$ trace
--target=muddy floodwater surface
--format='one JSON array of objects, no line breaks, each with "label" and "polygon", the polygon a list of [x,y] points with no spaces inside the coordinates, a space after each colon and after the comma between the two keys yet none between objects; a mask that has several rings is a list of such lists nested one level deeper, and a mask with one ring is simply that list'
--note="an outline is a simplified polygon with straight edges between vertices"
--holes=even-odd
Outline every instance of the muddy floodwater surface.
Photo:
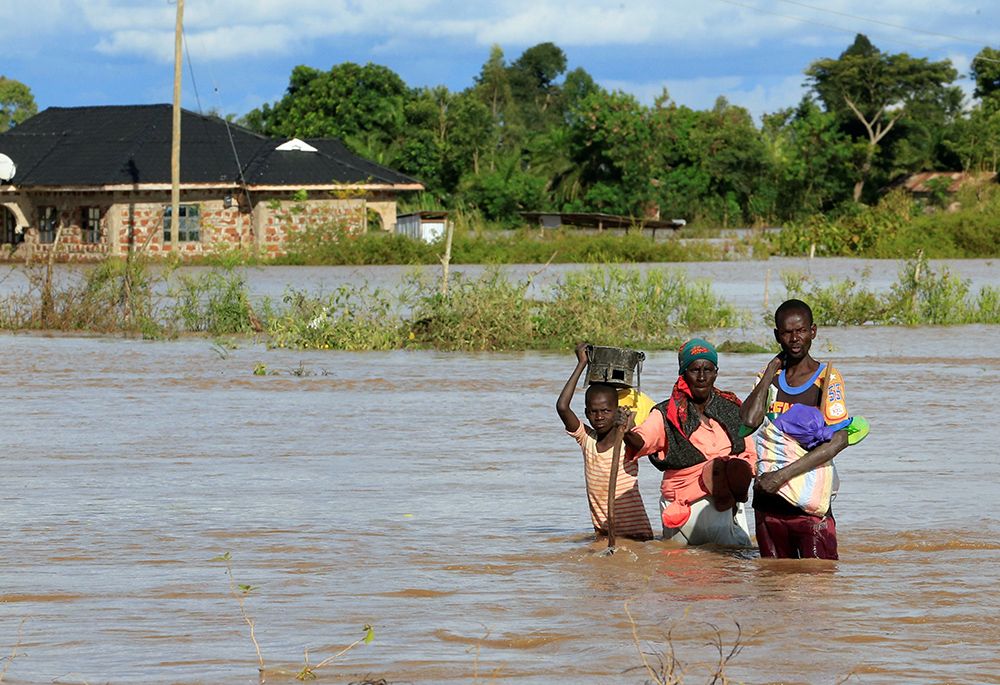
[{"label": "muddy floodwater surface", "polygon": [[[331,656],[373,628],[376,637],[316,672],[320,682],[460,683],[497,682],[641,683],[647,681],[625,603],[648,661],[670,650],[686,665],[718,661],[717,638],[725,655],[738,643],[742,648],[726,666],[727,678],[748,683],[837,683],[853,671],[855,682],[920,684],[996,682],[1000,671],[1000,495],[995,388],[1000,384],[1000,327],[822,328],[813,349],[817,358],[834,361],[845,376],[849,410],[869,418],[871,436],[836,457],[843,485],[834,505],[840,544],[840,562],[767,561],[756,554],[624,541],[613,557],[592,537],[580,450],[557,421],[554,400],[575,362],[571,352],[502,354],[293,352],[249,344],[226,351],[203,339],[162,342],[2,334],[3,478],[0,496],[0,658],[13,652],[24,617],[19,653],[3,677],[4,683],[237,684],[257,682],[257,655],[219,555],[229,552],[236,583],[255,587],[244,601],[272,682],[293,682],[288,674]],[[768,355],[722,355],[718,386],[745,396]],[[676,353],[651,352],[642,371],[643,389],[656,399],[666,398],[675,377]],[[639,468],[643,497],[654,522],[659,473],[646,462]],[[707,682],[707,669],[693,668],[684,682]],[[278,374],[253,375],[259,363]],[[573,405],[582,415],[582,392]]]}]

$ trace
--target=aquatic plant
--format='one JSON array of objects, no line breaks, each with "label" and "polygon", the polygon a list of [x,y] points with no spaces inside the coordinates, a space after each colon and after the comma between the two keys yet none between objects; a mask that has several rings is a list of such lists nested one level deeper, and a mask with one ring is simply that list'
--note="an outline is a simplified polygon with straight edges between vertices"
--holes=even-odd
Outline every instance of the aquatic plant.
[{"label": "aquatic plant", "polygon": [[373,629],[370,625],[365,624],[362,629],[364,635],[346,647],[336,654],[311,667],[309,666],[308,647],[305,651],[305,666],[294,677],[302,681],[314,679],[316,678],[314,671],[319,668],[331,663],[356,646],[362,643],[368,644],[374,640],[374,633]]},{"label": "aquatic plant", "polygon": [[627,347],[634,346],[656,349],[677,347],[691,330],[740,327],[750,321],[749,313],[732,306],[713,293],[710,282],[706,280],[690,281],[682,269],[654,268],[643,270],[630,266],[610,265],[592,267],[566,274],[552,289],[552,295],[539,325],[539,337],[549,340],[549,347],[565,347],[580,339],[590,340],[597,344]]},{"label": "aquatic plant", "polygon": [[325,295],[321,293],[312,294],[289,287],[281,299],[285,307],[271,316],[267,328],[271,346],[311,349],[373,350],[401,348],[405,335],[403,324],[393,298],[387,291],[370,288],[367,283],[341,285],[333,292]]},{"label": "aquatic plant", "polygon": [[916,258],[900,263],[897,282],[893,284],[888,292],[875,292],[869,287],[867,271],[863,273],[860,281],[834,278],[828,285],[820,285],[800,272],[784,272],[782,276],[788,297],[803,299],[810,303],[817,325],[857,325],[869,323],[881,325],[936,325],[1000,323],[1000,290],[990,286],[982,287],[974,297],[970,292],[970,281],[959,277],[945,265],[935,272],[922,254]]},{"label": "aquatic plant", "polygon": [[[231,565],[231,554],[227,552],[210,560],[212,562],[224,562],[226,567],[226,573],[229,577],[229,589],[231,593],[238,601],[241,613],[250,629],[250,636],[258,656],[260,681],[264,683],[265,666],[260,647],[255,635],[255,621],[249,617],[244,604],[244,599],[261,588],[243,584],[236,584]],[[313,672],[319,668],[332,663],[354,647],[361,643],[368,644],[374,640],[374,630],[369,624],[363,626],[364,635],[334,655],[313,666],[309,666],[309,653],[307,647],[305,651],[305,666],[292,677],[303,681],[317,678]]]},{"label": "aquatic plant", "polygon": [[259,661],[259,671],[262,683],[265,668],[264,663],[259,645],[255,636],[255,626],[254,622],[248,615],[244,604],[244,600],[252,592],[261,588],[243,584],[236,585],[230,562],[232,556],[227,552],[210,560],[211,562],[221,561],[225,563],[226,568],[226,572],[229,577],[229,588],[231,593],[237,600],[243,617],[250,629],[250,637],[254,645]]},{"label": "aquatic plant", "polygon": [[[659,685],[683,685],[686,677],[697,671],[705,671],[708,677],[707,682],[725,685],[731,682],[725,673],[726,667],[744,648],[741,640],[742,632],[740,624],[735,621],[736,629],[736,636],[731,647],[727,652],[724,646],[724,641],[721,631],[713,625],[714,638],[710,644],[718,651],[718,660],[714,663],[702,662],[686,665],[677,656],[673,640],[674,626],[668,630],[664,647],[656,649],[649,653],[644,652],[635,622],[628,605],[642,595],[624,601],[624,609],[630,623],[633,637],[643,667],[653,682]],[[651,664],[647,656],[655,658],[656,665]]]},{"label": "aquatic plant", "polygon": [[11,663],[19,656],[24,656],[24,654],[18,654],[18,650],[21,645],[23,637],[23,625],[32,615],[28,615],[21,620],[18,626],[18,637],[13,649],[12,654],[8,657],[0,674],[0,682],[2,682]]}]

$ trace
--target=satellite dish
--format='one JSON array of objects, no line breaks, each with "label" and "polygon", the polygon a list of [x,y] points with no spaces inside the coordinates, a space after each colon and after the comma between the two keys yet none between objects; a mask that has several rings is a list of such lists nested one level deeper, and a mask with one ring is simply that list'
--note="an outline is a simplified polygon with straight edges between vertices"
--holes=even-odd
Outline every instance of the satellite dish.
[{"label": "satellite dish", "polygon": [[16,171],[16,165],[10,157],[4,154],[0,153],[0,181],[9,182],[13,179]]}]

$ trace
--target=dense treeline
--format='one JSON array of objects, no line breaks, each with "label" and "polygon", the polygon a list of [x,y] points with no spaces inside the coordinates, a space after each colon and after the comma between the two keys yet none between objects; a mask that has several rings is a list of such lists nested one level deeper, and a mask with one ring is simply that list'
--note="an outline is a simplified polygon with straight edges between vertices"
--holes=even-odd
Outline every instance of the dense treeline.
[{"label": "dense treeline", "polygon": [[960,76],[950,63],[881,52],[862,34],[837,58],[816,59],[804,71],[810,91],[796,107],[765,115],[759,126],[745,109],[719,98],[711,110],[699,111],[674,102],[666,91],[649,107],[627,93],[602,89],[583,68],[569,69],[564,51],[550,42],[531,47],[511,62],[496,45],[472,85],[458,93],[444,87],[410,88],[389,67],[343,63],[325,72],[302,65],[294,69],[284,98],[247,114],[243,123],[256,130],[274,136],[338,136],[357,153],[422,179],[428,188],[425,204],[476,210],[488,221],[515,222],[517,209],[608,212],[640,217],[655,207],[666,217],[730,226],[776,224],[823,214],[834,217],[878,198],[878,190],[899,174],[922,171],[995,171],[1000,137],[1000,51],[985,47],[973,63],[975,101],[970,108],[956,82]]}]

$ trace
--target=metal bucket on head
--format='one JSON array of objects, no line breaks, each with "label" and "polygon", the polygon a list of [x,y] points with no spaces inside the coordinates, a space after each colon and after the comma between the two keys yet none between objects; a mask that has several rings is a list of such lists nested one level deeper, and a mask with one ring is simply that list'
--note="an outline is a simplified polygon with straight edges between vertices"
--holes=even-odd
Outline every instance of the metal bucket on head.
[{"label": "metal bucket on head", "polygon": [[600,383],[611,385],[620,388],[640,388],[642,363],[645,358],[644,352],[613,347],[607,347],[588,345],[587,352],[589,361],[586,379],[587,384]]}]

